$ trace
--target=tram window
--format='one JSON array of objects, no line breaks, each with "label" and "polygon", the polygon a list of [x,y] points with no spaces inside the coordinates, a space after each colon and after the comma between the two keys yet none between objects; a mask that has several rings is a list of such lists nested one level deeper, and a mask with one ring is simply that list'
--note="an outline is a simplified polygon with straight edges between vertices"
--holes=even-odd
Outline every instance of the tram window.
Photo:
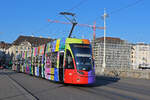
[{"label": "tram window", "polygon": [[38,63],[38,56],[36,56],[36,63]]},{"label": "tram window", "polygon": [[66,60],[65,64],[66,62],[65,67],[67,69],[74,69],[73,60],[71,54],[69,50],[67,50],[66,53]]},{"label": "tram window", "polygon": [[39,62],[41,65],[42,61],[42,56],[39,56]]},{"label": "tram window", "polygon": [[52,68],[56,68],[57,66],[57,52],[52,52],[51,60],[52,64]]},{"label": "tram window", "polygon": [[35,63],[35,57],[33,57],[33,63]]},{"label": "tram window", "polygon": [[50,68],[51,64],[50,57],[51,57],[51,53],[47,53],[46,56],[46,67],[49,68]]}]

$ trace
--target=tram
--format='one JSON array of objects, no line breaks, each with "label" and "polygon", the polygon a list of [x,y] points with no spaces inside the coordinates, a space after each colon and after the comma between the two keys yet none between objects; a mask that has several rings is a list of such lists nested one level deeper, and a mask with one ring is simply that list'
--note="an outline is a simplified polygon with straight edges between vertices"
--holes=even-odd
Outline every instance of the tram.
[{"label": "tram", "polygon": [[[46,63],[45,69],[49,68],[47,75],[49,75],[49,79],[52,80],[57,81],[61,81],[65,83],[76,84],[89,84],[94,83],[95,79],[95,73],[94,62],[92,56],[92,49],[89,40],[84,39],[68,38],[66,39],[59,39],[52,43],[52,48],[50,52],[48,54],[47,52],[46,60],[48,63],[47,65]],[[49,63],[47,59],[51,59],[49,61]]]},{"label": "tram", "polygon": [[[27,54],[29,53],[25,52],[21,59],[22,62],[20,66],[21,68],[20,72],[24,72],[24,73],[33,75],[33,76],[45,78],[45,79],[54,81],[58,82],[62,82],[70,84],[90,84],[94,83],[95,79],[95,71],[94,62],[92,56],[92,50],[91,45],[89,40],[85,39],[69,38],[65,38],[67,39],[59,39],[41,46],[33,48],[31,54]],[[17,70],[15,62],[14,65],[13,70]],[[14,62],[18,61],[20,60],[16,60]]]}]

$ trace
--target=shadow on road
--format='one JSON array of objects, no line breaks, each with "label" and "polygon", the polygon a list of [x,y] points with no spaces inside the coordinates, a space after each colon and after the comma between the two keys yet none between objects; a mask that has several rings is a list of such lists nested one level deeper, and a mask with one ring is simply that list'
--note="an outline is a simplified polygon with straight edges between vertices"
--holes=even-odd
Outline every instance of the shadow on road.
[{"label": "shadow on road", "polygon": [[106,85],[114,83],[119,81],[121,79],[116,77],[100,76],[96,76],[96,80],[94,84],[88,85],[94,87]]},{"label": "shadow on road", "polygon": [[106,85],[114,83],[119,81],[121,79],[116,77],[100,76],[96,76],[96,80],[95,83],[86,85],[76,85],[64,84],[64,86],[71,86],[84,87],[97,87]]}]

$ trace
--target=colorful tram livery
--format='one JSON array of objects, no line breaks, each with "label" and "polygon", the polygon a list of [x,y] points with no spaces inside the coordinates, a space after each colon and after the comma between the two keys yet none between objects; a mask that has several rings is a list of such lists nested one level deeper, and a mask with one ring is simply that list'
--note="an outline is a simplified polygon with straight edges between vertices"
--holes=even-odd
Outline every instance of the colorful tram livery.
[{"label": "colorful tram livery", "polygon": [[38,59],[38,63],[39,71],[38,72],[40,77],[44,78],[44,61],[45,57],[44,59],[45,55],[44,57],[45,53],[44,55],[45,47],[45,45],[42,45],[38,47],[38,54],[39,52]]},{"label": "colorful tram livery", "polygon": [[[62,82],[70,84],[90,84],[94,83],[95,79],[95,71],[94,62],[92,56],[92,49],[89,40],[85,39],[67,38],[65,39],[59,39],[55,41],[47,43],[47,44],[39,46],[39,47],[32,48],[30,54],[26,53],[22,56],[22,63],[24,63],[25,64],[20,64],[24,67],[23,69],[25,70],[20,70],[21,72],[25,71],[28,75],[29,74],[39,77],[45,78],[45,79],[54,81],[58,82]],[[16,68],[16,65],[14,62],[13,70],[17,69]]]},{"label": "colorful tram livery", "polygon": [[34,68],[35,66],[34,71],[35,76],[39,76],[39,72],[38,59],[38,47],[35,47],[35,65]]}]

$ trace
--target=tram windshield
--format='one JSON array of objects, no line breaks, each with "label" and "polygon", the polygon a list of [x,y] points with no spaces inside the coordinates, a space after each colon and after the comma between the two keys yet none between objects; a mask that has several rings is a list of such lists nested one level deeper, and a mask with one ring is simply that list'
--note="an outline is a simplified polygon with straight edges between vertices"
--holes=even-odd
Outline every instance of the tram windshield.
[{"label": "tram windshield", "polygon": [[92,55],[91,45],[87,44],[70,44],[71,48],[73,52],[73,54],[75,58],[77,69],[78,70],[83,70],[88,71],[92,70],[93,66]]}]

